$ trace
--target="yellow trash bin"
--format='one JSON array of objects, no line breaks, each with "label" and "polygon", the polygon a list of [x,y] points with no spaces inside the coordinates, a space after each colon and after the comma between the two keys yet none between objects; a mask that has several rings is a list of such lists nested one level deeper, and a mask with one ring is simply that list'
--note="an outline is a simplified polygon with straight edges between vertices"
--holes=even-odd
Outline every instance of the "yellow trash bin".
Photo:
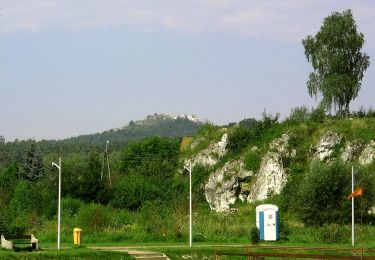
[{"label": "yellow trash bin", "polygon": [[73,235],[74,245],[78,245],[78,247],[81,243],[81,234],[82,230],[79,228],[74,228],[73,233]]}]

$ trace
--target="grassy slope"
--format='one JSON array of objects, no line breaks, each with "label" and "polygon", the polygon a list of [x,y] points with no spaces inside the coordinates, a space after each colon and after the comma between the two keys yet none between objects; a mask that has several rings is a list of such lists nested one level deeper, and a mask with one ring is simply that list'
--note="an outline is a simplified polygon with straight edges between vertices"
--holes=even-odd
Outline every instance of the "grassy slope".
[{"label": "grassy slope", "polygon": [[[262,136],[261,140],[252,140],[244,151],[238,154],[230,154],[222,158],[217,165],[223,165],[224,162],[232,159],[245,157],[253,145],[257,145],[260,149],[262,155],[267,152],[269,143],[276,138],[280,137],[284,133],[288,133],[292,138],[289,145],[297,150],[297,157],[289,161],[288,168],[292,171],[297,168],[302,172],[306,171],[310,159],[309,148],[317,143],[322,135],[328,131],[336,132],[343,135],[345,141],[361,140],[364,144],[375,138],[375,118],[365,118],[361,119],[355,118],[353,119],[327,119],[324,123],[318,124],[312,122],[295,124],[283,123],[273,128]],[[255,224],[255,205],[242,203],[238,202],[235,206],[239,211],[235,214],[216,214],[205,210],[201,210],[196,213],[195,224],[195,231],[203,234],[207,237],[209,241],[218,242],[222,242],[226,241],[231,242],[245,243],[249,241],[249,228]],[[321,243],[321,230],[318,228],[310,228],[304,227],[300,221],[290,214],[284,214],[284,217],[290,229],[291,233],[289,237],[289,241],[283,241],[279,243],[293,244],[308,243],[306,244],[315,245]],[[200,148],[205,148],[210,141],[217,141],[222,134],[224,130],[211,128],[213,129],[195,137],[202,142],[196,146]],[[359,239],[367,245],[371,246],[375,245],[375,239],[373,235],[375,232],[375,227],[371,226],[367,226],[362,229],[362,237],[358,228],[357,230]],[[342,241],[342,244],[350,245],[350,227],[348,226],[343,228],[348,235],[346,240]],[[195,149],[186,153],[191,156],[198,153],[200,149]],[[267,202],[274,203],[278,202],[270,198]],[[229,133],[234,130],[230,129],[226,129]],[[339,151],[337,151],[334,156],[338,156]]]}]

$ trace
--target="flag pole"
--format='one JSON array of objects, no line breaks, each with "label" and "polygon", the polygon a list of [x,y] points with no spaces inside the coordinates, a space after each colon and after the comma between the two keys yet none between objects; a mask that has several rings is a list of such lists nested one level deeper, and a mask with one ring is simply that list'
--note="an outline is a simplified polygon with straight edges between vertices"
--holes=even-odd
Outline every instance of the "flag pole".
[{"label": "flag pole", "polygon": [[[352,199],[352,246],[354,246],[355,240],[354,235],[355,237],[354,224],[355,224],[354,221],[354,196],[350,199]],[[354,191],[354,168],[352,165],[352,194]]]}]

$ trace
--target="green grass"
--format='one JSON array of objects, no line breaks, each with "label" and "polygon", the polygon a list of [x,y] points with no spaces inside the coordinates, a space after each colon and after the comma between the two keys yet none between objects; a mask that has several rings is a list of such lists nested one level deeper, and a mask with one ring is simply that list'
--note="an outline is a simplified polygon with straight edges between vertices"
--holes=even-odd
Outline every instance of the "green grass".
[{"label": "green grass", "polygon": [[97,250],[94,250],[86,248],[63,248],[59,251],[55,249],[42,249],[37,251],[29,252],[22,251],[18,252],[15,252],[11,250],[0,250],[0,259],[26,259],[30,260],[45,259],[106,259],[117,259],[128,260],[133,259],[124,252],[113,252]]}]

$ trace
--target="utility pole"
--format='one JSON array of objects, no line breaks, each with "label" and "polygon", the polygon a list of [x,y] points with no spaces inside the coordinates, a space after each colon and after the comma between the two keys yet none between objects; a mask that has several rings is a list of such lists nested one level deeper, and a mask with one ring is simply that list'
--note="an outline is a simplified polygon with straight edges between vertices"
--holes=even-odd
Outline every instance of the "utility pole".
[{"label": "utility pole", "polygon": [[109,141],[107,141],[106,144],[104,155],[103,163],[102,166],[101,179],[103,178],[105,159],[107,162],[107,167],[109,179],[109,186],[111,190],[111,177],[109,161],[108,147]]},{"label": "utility pole", "polygon": [[189,173],[189,247],[192,247],[192,173],[192,165],[190,160],[189,167],[184,166],[184,170],[185,168]]},{"label": "utility pole", "polygon": [[[354,219],[354,196],[351,198],[352,202],[352,246],[354,246],[355,242],[355,232],[354,227],[355,229],[354,224],[355,226]],[[352,165],[352,194],[354,191],[354,168]]]},{"label": "utility pole", "polygon": [[58,232],[57,241],[57,249],[60,250],[60,241],[61,223],[61,156],[59,159],[59,164],[57,165],[56,163],[52,162],[52,167],[54,166],[58,168],[59,169],[58,182],[58,229],[57,234]]}]

